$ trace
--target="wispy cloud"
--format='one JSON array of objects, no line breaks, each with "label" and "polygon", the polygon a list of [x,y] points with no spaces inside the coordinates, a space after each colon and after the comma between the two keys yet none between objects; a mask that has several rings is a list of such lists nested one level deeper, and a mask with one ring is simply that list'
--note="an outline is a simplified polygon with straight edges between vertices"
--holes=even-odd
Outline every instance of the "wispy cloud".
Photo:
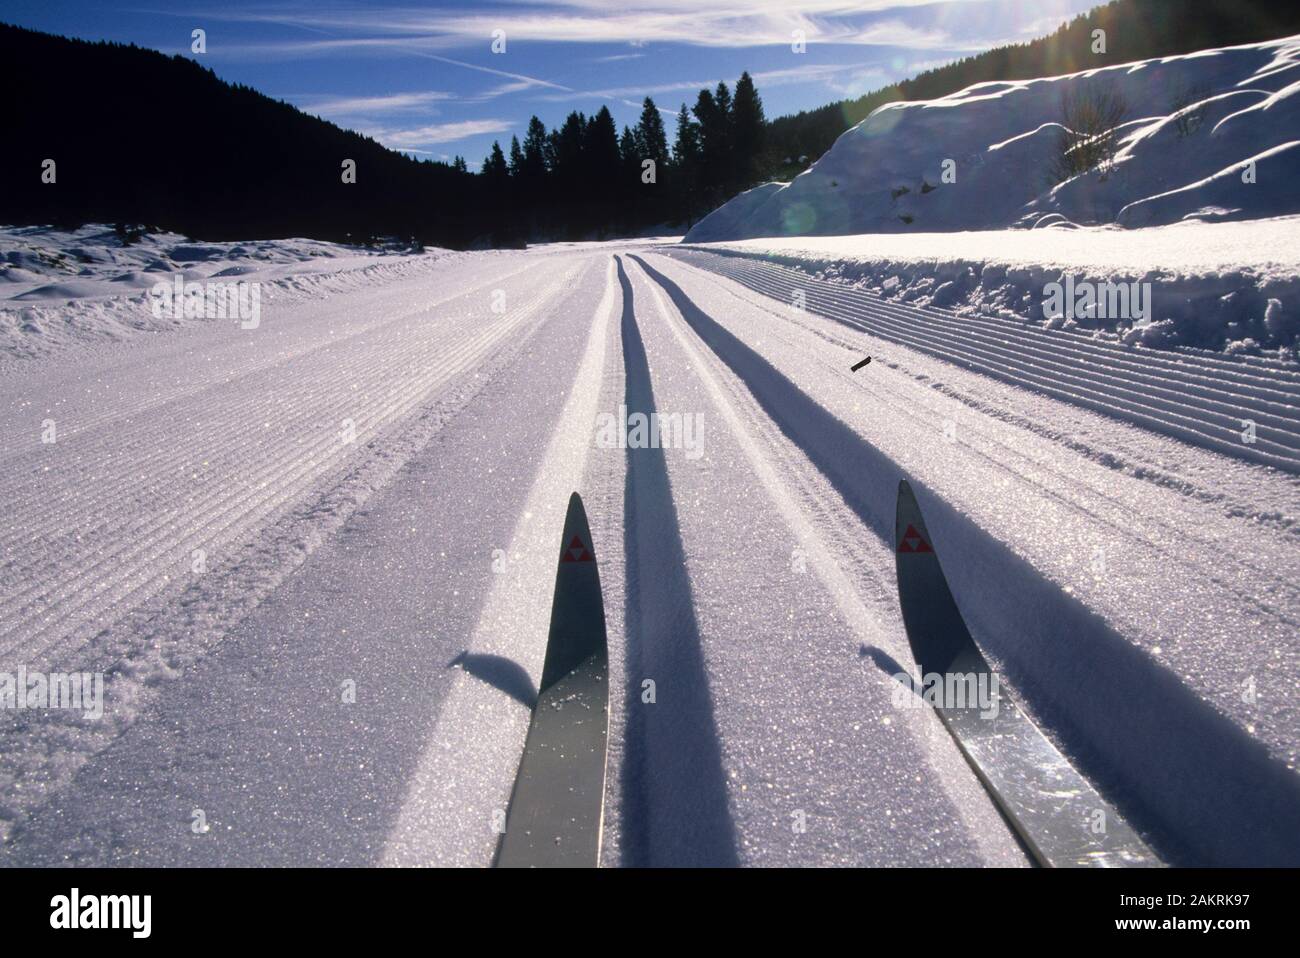
[{"label": "wispy cloud", "polygon": [[436,102],[452,99],[452,94],[439,91],[425,91],[373,96],[339,97],[308,100],[300,104],[303,109],[324,117],[342,117],[404,111],[415,109],[426,109]]},{"label": "wispy cloud", "polygon": [[[544,101],[559,102],[577,98],[595,98],[618,99],[629,97],[653,96],[670,93],[703,89],[713,89],[719,82],[734,83],[735,77],[719,77],[709,79],[698,79],[674,81],[657,84],[616,87],[570,92],[562,94],[541,94],[536,99]],[[862,68],[852,65],[810,64],[795,67],[753,72],[752,77],[756,84],[764,88],[800,83],[825,81],[837,75],[855,71],[862,72]]]},{"label": "wispy cloud", "polygon": [[508,71],[488,67],[443,56],[425,52],[415,51],[419,55],[436,61],[487,74],[498,76],[533,87],[543,87],[558,90],[568,90],[572,88],[559,83]]},{"label": "wispy cloud", "polygon": [[[708,0],[620,0],[617,7],[606,0],[525,0],[495,9],[474,8],[435,10],[363,5],[320,10],[296,6],[204,13],[210,18],[290,26],[339,36],[243,47],[244,55],[320,54],[364,50],[402,51],[489,48],[495,30],[505,30],[507,42],[624,43],[639,45],[655,42],[722,48],[734,48],[789,44],[797,32],[808,43],[888,45],[916,49],[973,49],[989,45],[982,39],[974,47],[965,33],[970,24],[955,16],[935,15],[934,8],[958,9],[981,0],[857,0]],[[1069,0],[1036,0],[1049,18],[1053,6],[1066,10]],[[921,8],[931,8],[924,28],[909,22]]]},{"label": "wispy cloud", "polygon": [[456,142],[477,136],[498,134],[509,131],[513,126],[509,121],[492,119],[475,119],[427,125],[409,129],[374,129],[365,131],[368,135],[389,148],[411,152],[422,152],[416,148]]}]

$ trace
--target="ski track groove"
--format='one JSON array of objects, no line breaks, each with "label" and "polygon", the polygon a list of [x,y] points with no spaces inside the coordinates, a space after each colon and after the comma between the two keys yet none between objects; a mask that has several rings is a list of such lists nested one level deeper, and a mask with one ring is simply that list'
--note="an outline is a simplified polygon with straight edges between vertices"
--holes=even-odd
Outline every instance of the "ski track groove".
[{"label": "ski track groove", "polygon": [[[771,272],[781,278],[795,277],[805,280],[798,288],[812,283],[826,290],[830,296],[846,294],[869,297],[883,307],[896,309],[899,315],[910,316],[914,310],[967,325],[978,326],[999,334],[1036,340],[1044,345],[1056,345],[1056,337],[1065,336],[1075,339],[1073,349],[1107,355],[1140,371],[1149,371],[1152,367],[1172,370],[1181,375],[1187,374],[1187,363],[1189,359],[1216,371],[1215,380],[1235,381],[1267,392],[1274,392],[1289,403],[1300,396],[1300,369],[1273,358],[1245,355],[1230,355],[1192,347],[1183,347],[1176,353],[1153,349],[1136,350],[1113,341],[1095,339],[1090,333],[1073,330],[1044,330],[1031,320],[973,313],[968,315],[886,298],[868,290],[829,280],[823,280],[800,269],[769,260],[684,246],[674,249],[660,249],[652,252],[689,259],[699,257],[707,262],[722,259],[744,260],[750,269]],[[711,272],[720,271],[715,265],[702,267]]]},{"label": "ski track groove", "polygon": [[[1265,713],[1236,707],[1234,675],[1252,675],[1252,663],[1228,659],[1207,671],[1175,646],[1160,657],[1143,648],[1186,633],[1200,615],[1223,608],[1211,592],[1159,568],[1155,585],[1174,585],[1175,606],[1159,602],[1135,620],[1123,607],[1085,589],[1091,604],[1074,594],[1077,575],[1049,566],[1046,573],[1022,552],[1026,542],[1008,538],[964,512],[962,500],[940,482],[931,505],[941,521],[954,524],[956,556],[971,559],[986,551],[1000,574],[1024,590],[1027,604],[989,601],[987,593],[980,597],[978,567],[957,563],[973,600],[970,611],[986,634],[1014,637],[994,645],[1012,656],[1012,685],[1048,711],[1039,724],[1065,738],[1067,748],[1103,787],[1129,796],[1119,804],[1141,828],[1158,832],[1158,846],[1176,861],[1238,863],[1249,860],[1280,862],[1295,854],[1295,835],[1286,831],[1298,786],[1293,772],[1293,724],[1285,697]],[[701,308],[694,297],[663,275],[658,280],[698,333],[741,377],[784,432],[822,461],[818,469],[837,471],[843,447],[856,432],[865,472],[837,472],[836,487],[845,496],[864,497],[862,519],[878,536],[886,537],[881,470],[944,469],[933,444],[915,461],[907,452],[913,431],[889,421],[878,442],[847,424],[862,407],[808,368],[809,362],[759,338],[760,353],[750,343],[770,328],[713,297]],[[1059,655],[1047,655],[1051,643],[1025,643],[1025,637],[1049,636],[1056,628],[1079,629],[1084,640],[1059,646]],[[1105,679],[1090,697],[1077,680],[1079,669],[1098,670]],[[1159,701],[1168,711],[1134,727],[1147,701]],[[1229,603],[1233,626],[1258,620]],[[675,273],[696,277],[696,269],[670,257]],[[1191,460],[1214,461],[1214,454],[1188,450]],[[1284,633],[1273,625],[1259,636],[1281,639]],[[1032,607],[1042,606],[1049,619],[1033,619]],[[1261,471],[1260,478],[1290,480]],[[1155,447],[1169,441],[1152,436]]]},{"label": "ski track groove", "polygon": [[[253,379],[264,374],[279,377],[290,364],[320,357],[321,353],[376,332],[392,332],[388,328],[404,320],[410,322],[447,303],[481,292],[489,283],[429,305],[367,323],[363,328],[334,339],[287,354],[274,353],[269,360],[239,371],[239,379]],[[87,452],[105,452],[104,462],[113,463],[118,459],[131,462],[143,473],[164,471],[186,463],[184,447],[173,447],[139,456],[137,447],[148,445],[149,434],[127,438],[125,443],[104,438],[87,448]],[[139,413],[185,403],[200,404],[206,393],[229,387],[228,379],[218,382],[207,382],[196,388],[149,403],[142,407],[111,411],[94,419],[97,426],[122,423],[129,424]],[[112,501],[135,486],[130,476],[117,476],[109,485],[96,487],[95,495],[83,498],[86,513],[94,514],[106,502]],[[50,454],[35,444],[32,449],[14,453],[16,457],[32,459],[27,478],[39,477],[45,467],[41,460]],[[34,488],[24,498],[13,500],[17,511],[30,508],[47,497],[47,492]],[[290,387],[289,396],[297,398],[313,394],[312,384],[295,381]],[[253,419],[264,410],[286,405],[284,393],[275,396],[272,406],[264,404],[245,414]],[[38,527],[27,531],[37,534],[63,527],[57,517],[43,528]],[[15,538],[13,533],[0,536],[0,546],[7,546]],[[80,435],[89,430],[90,426],[73,430],[72,436]],[[64,433],[61,443],[72,437]],[[494,282],[504,282],[515,275]]]},{"label": "ski track groove", "polygon": [[[631,257],[653,304],[654,321],[665,325],[725,424],[729,435],[751,467],[755,479],[791,540],[803,549],[809,569],[836,610],[851,643],[887,657],[898,672],[914,660],[895,608],[890,576],[879,574],[880,560],[893,554],[881,542],[864,548],[859,520],[832,503],[838,498],[818,469],[751,395],[747,386],[666,298],[665,293],[637,257]],[[959,850],[946,850],[942,843],[926,850],[937,863],[962,863],[961,854],[974,852],[979,860],[1004,866],[1024,864],[1018,844],[1005,829],[999,814],[932,710],[889,711],[889,718],[908,733],[911,747],[927,761],[964,834],[949,835]],[[891,696],[893,680],[874,670],[867,673],[867,688],[853,689],[862,699],[846,709],[866,724]],[[768,834],[741,835],[750,864],[761,864]],[[864,790],[876,802],[881,795],[899,799],[888,788]],[[890,857],[891,864],[916,864],[909,858],[897,859]],[[856,684],[848,673],[839,679],[851,688]],[[916,836],[920,848],[934,837]],[[868,846],[853,851],[881,852]],[[821,808],[819,814],[842,816]]]},{"label": "ski track groove", "polygon": [[[291,447],[278,458],[261,457],[255,460],[266,464],[246,485],[250,488],[265,489],[277,478],[277,491],[258,494],[251,502],[240,498],[245,491],[228,486],[221,492],[205,501],[183,503],[162,514],[146,527],[128,529],[129,536],[114,540],[139,543],[132,550],[104,555],[84,573],[94,573],[107,565],[136,560],[140,552],[152,545],[157,549],[144,559],[144,566],[154,563],[168,550],[179,546],[181,540],[173,535],[169,540],[158,531],[171,529],[186,516],[191,516],[191,524],[184,529],[186,535],[199,529],[208,530],[204,542],[220,543],[222,534],[236,519],[243,520],[231,537],[291,496],[302,476],[314,476],[344,455],[330,427],[314,430],[320,434],[313,446],[305,450]],[[341,405],[336,398],[329,415],[336,416],[338,411],[355,412],[359,440],[366,431],[363,421],[368,418],[381,419],[383,414],[398,415],[409,405],[404,401],[420,392],[423,385],[417,382],[376,414],[375,407],[384,405],[382,400],[361,406]],[[437,386],[440,376],[450,376],[467,367],[463,359],[472,353],[473,343],[461,344],[433,373],[432,385]],[[46,583],[37,582],[24,593],[33,599],[16,613],[21,617],[38,599]],[[309,429],[318,416],[310,413],[288,423],[282,431],[289,431],[296,427]],[[130,592],[105,597],[115,605],[131,596]],[[0,619],[0,634],[11,629],[6,617]],[[77,611],[78,603],[64,610],[70,614]],[[243,453],[225,458],[245,459]],[[142,564],[136,562],[126,568],[133,569]],[[93,591],[83,602],[95,597]]]},{"label": "ski track groove", "polygon": [[[1077,343],[1071,333],[1050,338],[1050,349],[1039,348],[1036,342],[1048,332],[1015,325],[1006,331],[991,329],[989,321],[887,302],[865,291],[850,289],[778,265],[734,265],[731,258],[675,253],[676,258],[724,276],[779,301],[790,301],[794,290],[804,290],[808,310],[969,369],[1120,418],[1211,449],[1296,473],[1300,471],[1300,407],[1280,385],[1291,378],[1280,369],[1271,378],[1253,377],[1242,383],[1240,373],[1203,356],[1187,354],[1174,365],[1158,354],[1151,365],[1164,369],[1165,375],[1153,373],[1149,365],[1135,366],[1125,347],[1109,343]],[[1252,446],[1238,439],[1242,419],[1256,420],[1258,441]],[[1094,369],[1090,377],[1076,375],[1071,368]]]},{"label": "ski track groove", "polygon": [[[296,328],[297,340],[287,346],[252,352],[254,362],[238,370],[236,376],[247,377],[300,362],[316,353],[375,332],[402,319],[414,320],[450,303],[513,280],[523,273],[539,268],[542,263],[527,263],[519,268],[436,299],[397,307],[402,312],[392,315],[380,309],[374,319],[357,324],[345,334],[323,341],[310,334],[312,328],[338,321],[348,322],[352,309],[347,303],[322,306],[316,301],[286,304],[287,319],[294,322],[298,310],[310,310],[310,328]],[[84,408],[77,413],[75,425],[69,426],[64,418],[59,420],[60,443],[115,423],[129,424],[133,418],[184,399],[196,398],[208,392],[218,391],[228,385],[229,378],[222,378],[222,369],[186,368],[184,391],[162,396],[136,393],[125,398],[117,397],[111,405],[93,404],[88,411]],[[33,471],[39,471],[39,457],[45,452],[37,440],[0,450],[0,463],[32,458]],[[421,276],[402,280],[405,284],[443,278]],[[404,289],[390,295],[395,299],[404,299],[412,293]],[[346,299],[349,292],[331,293],[331,297]],[[277,321],[264,315],[264,325]],[[142,466],[152,460],[137,460]]]},{"label": "ski track groove", "polygon": [[[200,503],[198,512],[194,504],[183,504],[160,517],[146,529],[129,529],[126,537],[114,540],[141,543],[124,554],[110,552],[86,570],[83,578],[107,566],[130,562],[116,584],[120,591],[105,594],[110,578],[73,605],[60,604],[65,620],[94,599],[103,599],[90,613],[102,612],[101,606],[136,604],[166,585],[168,580],[146,579],[131,587],[128,579],[138,570],[148,569],[172,549],[184,549],[180,539],[167,533],[174,521],[184,516],[193,517],[185,533],[204,530],[203,544],[221,544],[232,541],[296,495],[304,485],[345,457],[346,451],[329,426],[324,427],[313,447],[305,451],[292,448],[277,459],[261,459],[268,463],[247,485],[262,490],[250,500],[242,497],[246,491],[236,487]],[[399,417],[422,397],[425,385],[433,388],[442,383],[437,380],[412,386],[376,414],[374,408],[386,405],[380,400],[364,407],[344,406],[341,411],[356,412],[359,443],[367,430],[362,421],[371,416]],[[432,371],[445,379],[467,369],[476,355],[472,343],[458,347],[451,360]],[[30,638],[36,639],[59,620],[39,628]],[[485,349],[498,341],[499,336],[481,343]],[[139,553],[152,546],[155,550],[140,560]],[[91,629],[102,627],[98,620],[89,622]],[[53,646],[38,651],[50,652]],[[310,429],[310,422],[300,424]]]}]

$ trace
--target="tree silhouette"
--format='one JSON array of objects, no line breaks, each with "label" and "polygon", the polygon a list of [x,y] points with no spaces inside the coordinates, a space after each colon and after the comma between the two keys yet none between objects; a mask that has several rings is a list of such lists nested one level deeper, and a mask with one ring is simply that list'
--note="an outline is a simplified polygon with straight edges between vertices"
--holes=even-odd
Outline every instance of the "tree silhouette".
[{"label": "tree silhouette", "polygon": [[[460,155],[448,163],[412,158],[241,85],[226,83],[190,59],[115,43],[88,43],[0,24],[0,88],[7,92],[6,144],[0,156],[0,223],[76,225],[88,222],[122,223],[125,238],[144,223],[207,239],[307,236],[358,241],[387,234],[450,247],[607,235],[614,230],[630,232],[671,221],[686,226],[739,191],[766,179],[791,177],[826,151],[842,132],[888,101],[942,97],[977,82],[1024,79],[1300,33],[1300,6],[1256,0],[1117,0],[1073,19],[1045,38],[986,51],[856,98],[768,121],[751,75],[742,72],[733,94],[725,82],[699,92],[693,107],[680,106],[671,156],[663,118],[652,99],[645,97],[638,122],[619,136],[608,107],[589,117],[574,111],[552,132],[533,115],[521,140],[512,136],[508,157],[496,142],[475,175]],[[122,116],[166,117],[172,124],[166,137],[122,135]],[[40,184],[41,162],[56,159],[57,185]],[[77,108],[102,89],[113,109]],[[655,184],[641,183],[644,159],[655,160]],[[340,174],[344,160],[355,163],[357,181],[348,184]],[[1093,52],[1093,31],[1105,30],[1106,51]],[[1082,163],[1087,148],[1068,154]]]}]

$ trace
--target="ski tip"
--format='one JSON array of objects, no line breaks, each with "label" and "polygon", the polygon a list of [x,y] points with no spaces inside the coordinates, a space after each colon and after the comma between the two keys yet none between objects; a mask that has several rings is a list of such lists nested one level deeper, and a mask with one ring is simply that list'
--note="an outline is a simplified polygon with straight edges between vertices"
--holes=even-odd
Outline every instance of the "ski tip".
[{"label": "ski tip", "polygon": [[911,648],[922,674],[949,672],[951,664],[964,654],[974,659],[978,651],[953,597],[911,486],[905,479],[899,485],[895,533],[896,573],[901,609]]},{"label": "ski tip", "polygon": [[576,491],[570,497],[563,530],[557,568],[550,632],[540,691],[544,690],[594,654],[605,654],[606,642],[603,603],[593,539],[581,497]]},{"label": "ski tip", "polygon": [[560,560],[561,565],[568,564],[595,563],[595,552],[583,503],[579,494],[575,491],[570,498],[567,509],[562,538]]}]

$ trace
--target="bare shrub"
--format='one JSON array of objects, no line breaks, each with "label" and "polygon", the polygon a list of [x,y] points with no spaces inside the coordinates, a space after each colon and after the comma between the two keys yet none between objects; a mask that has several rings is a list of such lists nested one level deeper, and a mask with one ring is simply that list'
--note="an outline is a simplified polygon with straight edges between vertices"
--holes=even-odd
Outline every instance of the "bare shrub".
[{"label": "bare shrub", "polygon": [[1113,169],[1119,146],[1117,128],[1128,116],[1128,103],[1114,86],[1094,83],[1066,89],[1062,95],[1062,132],[1057,152],[1053,157],[1050,171],[1053,181],[1059,183],[1095,169],[1099,170],[1101,179],[1105,180]]},{"label": "bare shrub", "polygon": [[1185,138],[1196,132],[1203,123],[1206,115],[1206,106],[1204,102],[1213,93],[1208,85],[1200,82],[1200,84],[1183,86],[1172,98],[1175,125],[1180,138]]}]

